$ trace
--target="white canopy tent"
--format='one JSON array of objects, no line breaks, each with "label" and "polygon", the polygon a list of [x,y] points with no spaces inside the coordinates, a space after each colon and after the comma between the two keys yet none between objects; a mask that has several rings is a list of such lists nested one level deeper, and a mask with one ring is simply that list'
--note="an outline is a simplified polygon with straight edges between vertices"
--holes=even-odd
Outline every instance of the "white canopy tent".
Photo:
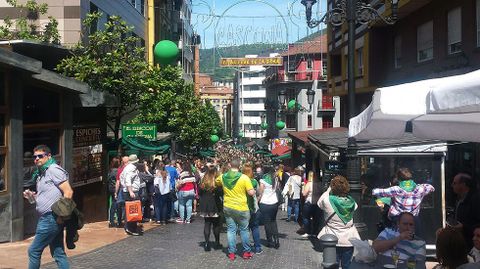
[{"label": "white canopy tent", "polygon": [[480,142],[480,69],[466,74],[455,76],[432,79],[409,83],[388,87],[380,88],[375,91],[372,102],[363,112],[350,120],[349,131],[349,136],[361,140],[367,140],[379,138],[400,138],[406,133],[407,122],[411,122],[411,132],[416,137],[452,141]]}]

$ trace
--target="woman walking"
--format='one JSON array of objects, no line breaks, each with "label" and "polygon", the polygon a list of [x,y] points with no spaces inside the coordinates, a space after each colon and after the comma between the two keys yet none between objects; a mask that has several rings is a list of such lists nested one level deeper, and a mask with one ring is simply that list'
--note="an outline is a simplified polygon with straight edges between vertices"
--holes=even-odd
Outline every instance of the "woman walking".
[{"label": "woman walking", "polygon": [[170,179],[167,171],[158,169],[157,168],[154,180],[154,207],[156,223],[162,225],[167,224],[167,209],[170,202]]},{"label": "woman walking", "polygon": [[[254,250],[257,255],[263,252],[261,245],[259,227],[259,220],[260,216],[258,204],[256,196],[247,196],[250,213],[249,227],[252,233],[254,244]],[[259,185],[257,181],[254,177],[253,169],[250,164],[245,164],[242,169],[242,173],[249,177],[255,190],[258,191],[258,185]]]},{"label": "woman walking", "polygon": [[293,213],[294,217],[294,222],[298,222],[299,215],[300,211],[300,201],[301,195],[302,177],[303,171],[301,167],[295,168],[293,173],[288,179],[286,183],[282,192],[283,194],[288,196],[287,218],[287,222],[289,222]]},{"label": "woman walking", "polygon": [[318,238],[325,234],[333,234],[339,239],[336,247],[337,259],[337,263],[344,269],[348,269],[353,255],[353,247],[348,239],[353,238],[361,239],[353,222],[353,213],[358,207],[354,199],[349,195],[350,187],[346,178],[338,175],[333,178],[327,191],[322,194],[318,201],[319,208],[324,211],[325,221],[325,225],[318,235]]},{"label": "woman walking", "polygon": [[222,188],[216,187],[215,180],[218,174],[217,168],[211,164],[208,168],[199,185],[199,212],[200,216],[204,217],[204,236],[205,238],[204,251],[211,251],[210,235],[212,229],[215,238],[215,242],[213,246],[214,249],[219,249],[222,247],[220,243],[220,234],[222,226],[220,215],[222,208],[221,195],[222,197]]},{"label": "woman walking", "polygon": [[265,173],[260,181],[259,192],[259,206],[261,214],[264,220],[265,231],[267,239],[267,247],[273,247],[278,249],[280,245],[278,235],[278,229],[276,219],[278,208],[278,201],[277,197],[276,190],[279,184],[273,175],[273,170],[269,168],[265,169]]},{"label": "woman walking", "polygon": [[178,198],[180,218],[175,222],[180,223],[184,223],[188,224],[191,222],[193,199],[195,198],[195,194],[194,185],[196,180],[194,175],[191,170],[191,166],[189,162],[186,161],[182,163],[182,171],[179,178],[176,183],[176,187],[178,191]]},{"label": "woman walking", "polygon": [[[117,196],[115,192],[116,188],[116,177],[118,170],[120,166],[120,159],[117,157],[113,157],[110,163],[110,171],[108,175],[108,189],[110,197],[109,198],[110,205],[109,210],[109,228],[116,227],[120,226],[120,225],[122,221],[122,216],[123,215],[117,213],[117,205]],[[117,224],[115,224],[115,219],[114,221],[115,216],[116,212],[117,214]]]},{"label": "woman walking", "polygon": [[313,220],[316,205],[312,204],[313,181],[313,177],[314,175],[313,171],[309,171],[308,174],[308,179],[307,183],[303,186],[302,194],[305,199],[304,205],[303,206],[303,210],[302,214],[303,218],[303,227],[304,233],[301,237],[307,237],[313,234],[312,220]]}]

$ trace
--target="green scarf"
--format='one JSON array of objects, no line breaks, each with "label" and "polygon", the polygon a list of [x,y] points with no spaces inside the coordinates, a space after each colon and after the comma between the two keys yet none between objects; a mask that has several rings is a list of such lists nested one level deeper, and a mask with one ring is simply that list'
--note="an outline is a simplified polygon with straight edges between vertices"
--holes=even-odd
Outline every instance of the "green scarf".
[{"label": "green scarf", "polygon": [[264,181],[268,184],[273,186],[273,180],[270,174],[266,174],[262,177],[263,181]]},{"label": "green scarf", "polygon": [[237,171],[230,170],[222,176],[222,181],[224,186],[230,190],[232,190],[235,186],[239,178],[241,177],[242,173],[241,173]]},{"label": "green scarf", "polygon": [[50,165],[55,164],[56,164],[56,162],[53,158],[49,158],[46,163],[40,167],[37,167],[33,173],[32,176],[32,180],[34,180],[36,182],[39,176],[45,172],[49,167]]},{"label": "green scarf", "polygon": [[416,187],[416,183],[412,180],[407,180],[403,181],[400,181],[399,183],[399,187],[408,192],[409,192],[413,191]]},{"label": "green scarf", "polygon": [[353,213],[355,209],[355,200],[349,195],[345,197],[335,196],[337,195],[330,194],[329,197],[330,202],[335,212],[344,223],[345,224],[349,222],[353,217]]}]

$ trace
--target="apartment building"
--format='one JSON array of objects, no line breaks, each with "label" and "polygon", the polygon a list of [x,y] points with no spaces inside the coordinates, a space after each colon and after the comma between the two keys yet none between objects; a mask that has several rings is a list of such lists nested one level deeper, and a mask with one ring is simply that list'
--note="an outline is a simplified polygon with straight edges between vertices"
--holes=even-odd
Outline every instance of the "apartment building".
[{"label": "apartment building", "polygon": [[[60,36],[61,44],[68,47],[76,44],[89,34],[84,32],[82,22],[86,17],[89,12],[100,12],[103,14],[101,18],[94,29],[87,29],[90,31],[102,29],[104,24],[107,20],[109,15],[117,15],[122,17],[126,22],[134,27],[134,33],[143,40],[141,45],[145,45],[146,33],[145,0],[67,0],[63,1],[51,0],[37,0],[38,3],[44,3],[48,4],[48,13],[44,15],[39,16],[38,21],[40,25],[47,22],[50,15],[58,20],[58,29]],[[14,19],[20,17],[20,10],[11,6],[4,0],[0,0],[0,18],[8,17]],[[26,0],[19,0],[18,3],[26,2]]]},{"label": "apartment building", "polygon": [[[236,81],[235,85],[238,96],[239,104],[238,102],[239,133],[242,133],[245,138],[261,138],[266,136],[266,130],[263,130],[260,125],[265,119],[266,114],[265,105],[266,91],[262,81],[265,79],[265,67],[261,66],[251,66],[247,67],[243,67],[240,71],[236,71]],[[255,58],[259,55],[246,55],[245,58]]]}]

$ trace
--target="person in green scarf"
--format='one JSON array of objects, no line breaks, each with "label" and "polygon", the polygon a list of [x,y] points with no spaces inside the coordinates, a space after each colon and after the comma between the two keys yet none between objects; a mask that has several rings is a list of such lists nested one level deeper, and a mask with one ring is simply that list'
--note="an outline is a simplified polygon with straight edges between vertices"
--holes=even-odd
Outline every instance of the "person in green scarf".
[{"label": "person in green scarf", "polygon": [[417,184],[413,179],[412,173],[409,168],[402,167],[397,170],[396,175],[399,182],[399,186],[394,186],[387,188],[377,188],[372,190],[372,195],[379,197],[391,197],[391,205],[388,214],[389,219],[396,223],[401,213],[408,212],[412,214],[415,217],[416,235],[422,234],[422,231],[419,216],[422,201],[425,196],[435,191],[435,188],[429,184]]},{"label": "person in green scarf", "polygon": [[337,262],[342,268],[347,269],[349,268],[353,254],[353,247],[349,239],[354,238],[360,239],[358,232],[354,225],[353,220],[354,212],[358,207],[354,199],[349,195],[350,187],[346,178],[338,175],[331,180],[329,188],[322,194],[317,203],[320,209],[323,210],[325,219],[325,224],[318,236],[318,238],[326,234],[333,234],[338,238],[338,242],[336,246],[337,258]]}]

